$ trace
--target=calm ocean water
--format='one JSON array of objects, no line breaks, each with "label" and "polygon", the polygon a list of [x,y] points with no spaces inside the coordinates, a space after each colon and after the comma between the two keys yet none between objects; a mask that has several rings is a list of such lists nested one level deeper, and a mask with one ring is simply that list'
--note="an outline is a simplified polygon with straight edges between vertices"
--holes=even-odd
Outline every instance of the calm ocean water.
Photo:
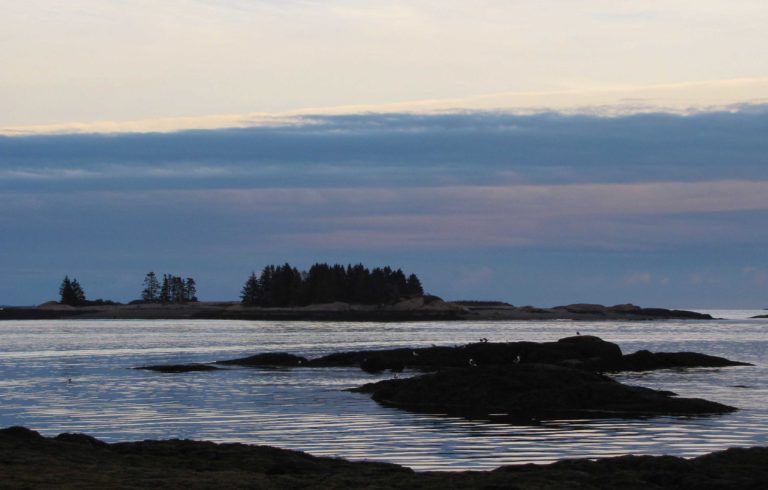
[{"label": "calm ocean water", "polygon": [[[768,445],[768,320],[748,320],[761,311],[714,311],[713,315],[729,319],[709,321],[617,322],[534,322],[386,323],[199,321],[0,321],[0,426],[23,425],[52,436],[65,431],[85,432],[110,442],[147,439],[182,438],[270,445],[357,460],[389,461],[419,469],[488,469],[509,463],[548,462],[567,457],[599,457],[630,453],[693,456],[734,446]],[[339,350],[462,344],[485,337],[493,341],[553,341],[578,331],[618,343],[626,354],[643,348],[658,351],[695,351],[753,363],[754,367],[676,370],[617,375],[622,382],[675,391],[682,396],[696,396],[740,407],[735,414],[709,417],[662,417],[639,420],[563,420],[530,427],[466,421],[449,417],[412,414],[378,405],[365,395],[346,392],[342,390],[389,376],[367,374],[358,369],[270,369],[236,368],[204,373],[164,374],[128,369],[146,364],[204,362],[233,358],[260,352],[283,351],[313,357]]]}]

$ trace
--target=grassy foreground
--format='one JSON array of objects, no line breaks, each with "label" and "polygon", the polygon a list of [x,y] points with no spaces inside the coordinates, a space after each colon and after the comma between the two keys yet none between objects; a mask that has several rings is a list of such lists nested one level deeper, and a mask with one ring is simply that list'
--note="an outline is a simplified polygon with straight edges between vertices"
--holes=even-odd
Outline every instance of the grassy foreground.
[{"label": "grassy foreground", "polygon": [[689,460],[674,457],[626,456],[595,461],[569,460],[547,465],[505,466],[489,472],[415,472],[397,465],[381,463],[351,462],[339,459],[315,457],[304,453],[263,446],[172,440],[107,444],[85,435],[64,434],[54,438],[46,438],[31,430],[15,427],[0,430],[0,487],[9,489],[36,488],[76,489],[91,488],[143,489],[147,488],[180,489],[220,488],[281,489],[624,489],[762,489],[768,479],[768,448],[732,449]]}]

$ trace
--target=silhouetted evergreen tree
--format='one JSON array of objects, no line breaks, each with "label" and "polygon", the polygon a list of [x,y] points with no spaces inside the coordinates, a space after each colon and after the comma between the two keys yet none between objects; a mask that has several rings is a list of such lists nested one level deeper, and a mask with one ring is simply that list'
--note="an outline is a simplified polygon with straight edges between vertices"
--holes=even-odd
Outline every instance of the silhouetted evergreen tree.
[{"label": "silhouetted evergreen tree", "polygon": [[60,302],[71,306],[80,306],[86,304],[86,297],[84,292],[78,281],[74,277],[71,281],[66,275],[59,288]]},{"label": "silhouetted evergreen tree", "polygon": [[160,284],[154,272],[149,272],[145,277],[143,285],[145,286],[142,292],[142,301],[149,303],[155,303],[160,301]]},{"label": "silhouetted evergreen tree", "polygon": [[197,295],[196,283],[193,278],[187,277],[184,283],[184,293],[185,301],[190,302],[197,302],[198,300]]},{"label": "silhouetted evergreen tree", "polygon": [[158,299],[160,303],[166,304],[171,302],[171,282],[169,277],[167,274],[163,274],[163,278]]},{"label": "silhouetted evergreen tree", "polygon": [[248,305],[257,305],[259,301],[259,282],[258,278],[253,271],[246,282],[241,291],[241,303]]},{"label": "silhouetted evergreen tree", "polygon": [[415,274],[411,274],[408,278],[406,283],[405,294],[408,297],[415,297],[424,295],[424,293],[421,282]]}]

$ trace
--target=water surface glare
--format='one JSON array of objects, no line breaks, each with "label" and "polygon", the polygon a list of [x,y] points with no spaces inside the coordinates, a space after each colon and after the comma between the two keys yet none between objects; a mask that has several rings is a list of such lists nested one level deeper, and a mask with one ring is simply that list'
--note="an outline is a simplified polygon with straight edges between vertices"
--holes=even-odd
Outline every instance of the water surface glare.
[{"label": "water surface glare", "polygon": [[[768,445],[768,321],[746,319],[752,312],[716,312],[733,320],[636,322],[463,322],[377,323],[204,321],[0,321],[0,426],[23,425],[49,435],[78,430],[108,441],[179,438],[272,445],[327,456],[395,462],[418,470],[489,469],[512,463],[543,463],[571,457],[600,457],[631,453],[693,456],[734,446]],[[435,415],[415,414],[380,406],[364,395],[343,391],[390,375],[369,375],[356,368],[255,369],[234,367],[214,372],[165,374],[128,369],[149,364],[208,362],[264,352],[289,352],[311,357],[342,350],[465,344],[484,337],[494,341],[553,341],[578,331],[618,343],[626,354],[641,349],[660,351],[695,351],[753,363],[754,367],[676,370],[618,374],[619,381],[717,401],[741,408],[734,414],[706,417],[661,417],[636,420],[557,420],[534,426],[514,426]]]}]

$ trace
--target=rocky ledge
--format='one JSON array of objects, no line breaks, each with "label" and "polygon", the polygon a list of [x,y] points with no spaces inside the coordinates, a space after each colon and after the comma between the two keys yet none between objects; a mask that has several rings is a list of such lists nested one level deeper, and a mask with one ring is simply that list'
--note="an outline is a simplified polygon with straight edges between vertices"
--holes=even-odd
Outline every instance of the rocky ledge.
[{"label": "rocky ledge", "polygon": [[700,399],[676,398],[673,393],[622,384],[606,376],[591,372],[548,364],[529,363],[516,365],[450,369],[409,378],[387,380],[365,385],[351,390],[371,394],[372,398],[383,405],[418,412],[523,423],[528,423],[551,419],[635,417],[662,415],[695,415],[728,413],[736,408]]},{"label": "rocky ledge", "polygon": [[625,356],[618,345],[590,335],[578,335],[561,339],[555,342],[507,342],[503,343],[481,342],[458,346],[437,346],[424,348],[357,351],[336,353],[306,361],[307,366],[329,367],[358,366],[367,371],[374,372],[389,369],[396,372],[406,368],[429,370],[454,367],[510,365],[532,363],[554,364],[594,371],[639,371],[674,368],[743,366],[750,364],[704,354],[687,352],[675,352],[653,353],[644,350]]},{"label": "rocky ledge", "polygon": [[416,472],[394,464],[346,461],[338,458],[315,457],[304,453],[269,447],[182,440],[148,441],[108,444],[83,434],[64,434],[49,439],[25,428],[14,427],[0,430],[0,480],[4,489],[48,488],[67,489],[94,488],[126,489],[155,488],[188,490],[214,488],[302,489],[445,489],[513,489],[528,490],[551,489],[613,489],[617,488],[651,490],[691,488],[724,489],[762,489],[768,479],[768,448],[759,447],[727,450],[689,459],[667,456],[623,456],[596,460],[567,460],[547,465],[520,465],[504,466],[492,471],[450,472]]},{"label": "rocky ledge", "polygon": [[[750,364],[704,354],[688,352],[670,352],[654,353],[643,350],[625,356],[617,344],[605,341],[596,336],[580,335],[561,339],[556,342],[511,342],[503,343],[481,342],[458,346],[437,346],[422,348],[406,348],[339,352],[312,359],[285,353],[263,353],[243,358],[218,361],[214,364],[259,367],[357,367],[372,373],[388,370],[399,372],[406,368],[426,371],[447,368],[459,368],[469,366],[504,366],[533,363],[553,364],[599,372],[641,371],[676,368],[744,366]],[[191,364],[184,365],[147,366],[139,368],[167,372],[181,372],[216,369],[210,365]]]}]

